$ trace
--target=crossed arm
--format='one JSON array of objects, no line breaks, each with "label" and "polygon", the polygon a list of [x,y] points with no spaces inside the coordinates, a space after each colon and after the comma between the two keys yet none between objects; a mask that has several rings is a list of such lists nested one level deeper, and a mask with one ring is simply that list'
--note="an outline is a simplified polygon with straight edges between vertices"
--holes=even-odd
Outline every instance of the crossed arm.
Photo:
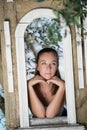
[{"label": "crossed arm", "polygon": [[35,116],[39,118],[43,118],[47,117],[48,118],[52,118],[54,117],[59,113],[64,100],[65,94],[65,86],[64,82],[57,77],[56,76],[46,82],[51,83],[58,85],[59,87],[59,88],[56,93],[53,99],[49,104],[47,107],[45,107],[38,97],[33,87],[34,85],[38,83],[43,83],[43,85],[45,81],[41,78],[43,77],[37,76],[36,76],[28,82],[29,99],[30,107],[32,111],[32,112]]}]

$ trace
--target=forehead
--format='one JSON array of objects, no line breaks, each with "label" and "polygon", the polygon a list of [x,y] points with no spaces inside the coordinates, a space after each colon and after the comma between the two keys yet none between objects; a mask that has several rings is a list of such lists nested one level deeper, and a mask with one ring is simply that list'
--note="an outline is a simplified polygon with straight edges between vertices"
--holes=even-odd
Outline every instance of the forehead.
[{"label": "forehead", "polygon": [[47,60],[45,59],[49,60],[53,59],[51,60],[57,60],[57,55],[55,53],[51,52],[44,52],[44,53],[40,55],[39,60]]}]

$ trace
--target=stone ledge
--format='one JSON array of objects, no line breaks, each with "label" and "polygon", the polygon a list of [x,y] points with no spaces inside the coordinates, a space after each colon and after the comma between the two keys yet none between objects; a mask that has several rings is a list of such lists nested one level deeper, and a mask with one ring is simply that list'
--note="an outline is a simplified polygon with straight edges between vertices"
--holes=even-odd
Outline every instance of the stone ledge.
[{"label": "stone ledge", "polygon": [[17,128],[13,130],[85,130],[85,127],[82,125],[76,124],[72,125],[66,124],[62,124],[64,125],[52,125],[40,126],[36,126],[28,128]]},{"label": "stone ledge", "polygon": [[64,116],[59,116],[61,117],[50,118],[52,119],[44,118],[43,119],[37,118],[30,118],[30,120],[29,121],[31,126],[39,126],[42,125],[40,126],[45,125],[55,125],[68,124],[67,117],[67,116],[62,117]]},{"label": "stone ledge", "polygon": [[67,116],[64,117],[57,117],[50,119],[46,118],[42,119],[38,118],[30,118],[29,122],[30,126],[29,128],[20,128],[20,127],[13,130],[85,130],[85,127],[83,125],[77,124],[68,124],[67,117]]}]

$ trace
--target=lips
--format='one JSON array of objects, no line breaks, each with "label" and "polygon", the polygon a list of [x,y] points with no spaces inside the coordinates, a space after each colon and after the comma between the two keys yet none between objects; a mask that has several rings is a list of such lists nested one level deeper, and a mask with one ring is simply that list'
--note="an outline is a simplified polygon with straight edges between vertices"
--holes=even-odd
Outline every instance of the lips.
[{"label": "lips", "polygon": [[46,73],[45,72],[44,77],[48,79],[51,78],[51,73]]},{"label": "lips", "polygon": [[51,75],[51,73],[44,73],[47,75]]},{"label": "lips", "polygon": [[45,73],[45,76],[51,76],[51,73]]}]

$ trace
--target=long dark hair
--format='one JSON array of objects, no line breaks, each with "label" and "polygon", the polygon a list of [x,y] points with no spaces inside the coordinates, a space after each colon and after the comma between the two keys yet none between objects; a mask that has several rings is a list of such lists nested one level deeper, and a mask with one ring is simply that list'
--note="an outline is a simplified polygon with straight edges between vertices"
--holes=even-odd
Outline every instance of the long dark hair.
[{"label": "long dark hair", "polygon": [[[40,50],[37,55],[36,60],[36,64],[38,64],[39,59],[41,55],[47,52],[48,53],[53,53],[57,59],[57,63],[59,67],[59,65],[58,58],[59,60],[58,54],[56,50],[52,48],[45,48],[41,50]],[[53,84],[52,91],[53,96],[56,92],[58,88],[58,86],[54,85]],[[56,70],[55,76],[60,77],[58,78],[62,78],[60,76],[60,74],[57,66],[57,72]],[[36,67],[35,74],[36,75],[40,75],[38,70],[37,69]]]}]

